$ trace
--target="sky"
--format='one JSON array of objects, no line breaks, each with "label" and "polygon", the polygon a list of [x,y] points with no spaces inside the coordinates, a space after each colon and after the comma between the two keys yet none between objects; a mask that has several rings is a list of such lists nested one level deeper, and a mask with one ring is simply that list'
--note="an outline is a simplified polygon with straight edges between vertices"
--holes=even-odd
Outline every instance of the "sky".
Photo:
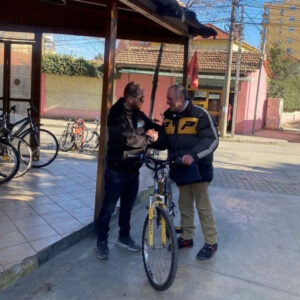
[{"label": "sky", "polygon": [[[53,35],[57,53],[64,54],[73,55],[77,57],[83,57],[86,59],[92,59],[99,53],[104,53],[104,39],[90,38],[80,36],[58,35]],[[211,23],[228,32],[229,28],[231,9],[231,0],[202,0],[202,4],[199,6],[191,8],[196,11],[199,21],[204,24]],[[245,29],[244,33],[245,41],[253,46],[259,48],[260,44],[260,33],[262,29],[261,25],[263,10],[263,3],[266,1],[258,0],[239,0],[240,4],[237,13],[237,21],[239,21],[240,15],[240,6],[245,4]],[[188,0],[181,0],[181,2],[185,2]],[[270,2],[279,2],[277,1],[267,1]],[[207,3],[209,7],[207,9]]]}]

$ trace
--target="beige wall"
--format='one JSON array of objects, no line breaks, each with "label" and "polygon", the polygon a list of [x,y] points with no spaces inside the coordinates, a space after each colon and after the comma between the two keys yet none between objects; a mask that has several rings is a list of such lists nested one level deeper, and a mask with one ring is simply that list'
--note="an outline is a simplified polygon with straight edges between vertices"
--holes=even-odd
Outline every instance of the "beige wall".
[{"label": "beige wall", "polygon": [[45,79],[45,109],[47,110],[60,107],[66,109],[71,109],[75,110],[79,109],[86,110],[95,110],[100,111],[100,107],[102,94],[102,78],[83,77],[77,76],[60,76],[56,75],[46,74]]},{"label": "beige wall", "polygon": [[[267,37],[267,47],[271,48],[273,44],[278,43],[286,52],[288,48],[292,49],[291,55],[296,58],[300,60],[300,30],[299,26],[300,16],[300,0],[294,1],[286,1],[282,3],[272,4],[265,4],[265,11],[268,10],[268,15],[264,15],[264,26],[268,28]],[[291,6],[296,6],[296,10],[291,10]],[[295,31],[289,31],[289,28],[293,28]],[[289,18],[294,18],[294,22]]]}]

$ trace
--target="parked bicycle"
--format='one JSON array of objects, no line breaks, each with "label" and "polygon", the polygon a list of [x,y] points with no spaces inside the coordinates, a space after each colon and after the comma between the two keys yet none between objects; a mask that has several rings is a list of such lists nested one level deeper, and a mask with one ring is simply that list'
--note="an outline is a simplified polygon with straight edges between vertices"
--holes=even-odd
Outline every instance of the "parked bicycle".
[{"label": "parked bicycle", "polygon": [[[15,123],[9,123],[8,127],[14,137],[20,138],[26,141],[31,147],[33,156],[32,165],[33,168],[38,168],[46,166],[53,162],[57,155],[59,147],[58,142],[55,136],[49,131],[45,129],[41,129],[40,127],[33,123],[31,116],[31,112],[35,109],[34,105],[30,102],[30,108],[27,109],[27,117],[23,118]],[[14,114],[15,110],[12,111]]]},{"label": "parked bicycle", "polygon": [[[4,139],[9,143],[14,146],[18,153],[20,162],[19,166],[18,171],[14,176],[15,177],[19,177],[23,175],[31,168],[33,155],[30,147],[28,143],[22,138],[14,136],[9,129],[8,117],[8,113],[7,113],[0,115],[1,123],[0,130],[2,139]],[[10,110],[10,112],[15,111],[16,107],[14,105]]]},{"label": "parked bicycle", "polygon": [[60,150],[65,152],[70,150],[74,147],[75,143],[75,138],[76,138],[75,134],[75,130],[76,122],[71,118],[70,118],[67,124],[67,126],[62,135],[59,141],[59,148]]},{"label": "parked bicycle", "polygon": [[93,151],[98,149],[99,143],[99,135],[98,131],[100,126],[100,121],[95,119],[94,123],[96,124],[95,128],[88,128],[86,125],[84,128],[76,137],[75,144],[77,148],[81,151]]},{"label": "parked bicycle", "polygon": [[[148,278],[151,284],[156,290],[163,291],[169,288],[172,284],[176,276],[178,261],[178,248],[175,228],[173,224],[173,219],[175,215],[175,205],[172,198],[172,194],[171,183],[169,178],[167,169],[170,162],[169,160],[161,160],[148,155],[143,154],[138,157],[149,169],[153,171],[154,187],[154,191],[149,197],[148,213],[143,226],[142,243],[142,252],[144,267]],[[131,157],[137,157],[135,154]]]}]

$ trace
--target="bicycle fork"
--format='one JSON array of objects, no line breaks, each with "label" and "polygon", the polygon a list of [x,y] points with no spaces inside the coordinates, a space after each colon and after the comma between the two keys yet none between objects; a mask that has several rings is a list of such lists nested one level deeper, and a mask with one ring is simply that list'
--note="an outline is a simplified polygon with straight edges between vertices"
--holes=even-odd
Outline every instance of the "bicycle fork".
[{"label": "bicycle fork", "polygon": [[[164,196],[160,195],[156,195],[154,196],[150,196],[150,204],[151,204],[148,210],[148,235],[149,247],[153,247],[154,242],[153,241],[154,221],[156,210],[155,211],[156,206],[159,206],[166,210],[167,208],[164,202]],[[160,214],[161,232],[161,239],[163,246],[166,246],[166,222],[163,216],[161,215]],[[154,201],[153,202],[154,198],[158,199]]]}]

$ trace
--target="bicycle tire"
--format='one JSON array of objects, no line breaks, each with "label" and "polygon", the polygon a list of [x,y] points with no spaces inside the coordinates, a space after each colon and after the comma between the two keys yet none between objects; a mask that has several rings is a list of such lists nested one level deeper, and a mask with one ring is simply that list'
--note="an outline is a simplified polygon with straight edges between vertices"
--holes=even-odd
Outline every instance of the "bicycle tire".
[{"label": "bicycle tire", "polygon": [[32,151],[28,143],[23,139],[19,137],[12,136],[12,138],[11,142],[18,152],[20,157],[20,163],[18,171],[15,176],[15,178],[22,176],[26,173],[28,172],[32,165],[33,156]]},{"label": "bicycle tire", "polygon": [[[178,263],[178,248],[175,230],[167,211],[161,207],[157,206],[154,220],[153,221],[153,246],[150,246],[148,242],[148,225],[149,223],[148,216],[146,217],[143,229],[142,246],[142,252],[144,267],[149,281],[155,290],[163,291],[169,288],[175,280]],[[167,241],[166,245],[160,245],[161,241],[161,228],[159,228],[161,224],[161,217],[166,221],[166,235]],[[162,263],[167,263],[167,268],[166,272],[163,272],[162,267]],[[164,252],[162,260],[159,262],[159,252]]]},{"label": "bicycle tire", "polygon": [[89,129],[85,129],[77,135],[75,142],[76,148],[82,151],[93,151],[97,149],[99,145],[99,135],[96,131]]},{"label": "bicycle tire", "polygon": [[[33,130],[28,130],[24,135],[20,136],[25,139],[27,143],[31,145],[30,140],[30,135],[33,133],[34,136],[36,133],[40,136],[40,145],[36,145],[36,138],[32,139],[32,143],[34,144],[32,148],[33,155],[32,168],[39,168],[44,167],[48,165],[54,161],[57,156],[59,148],[58,142],[54,134],[47,130],[43,129],[37,129],[37,133]],[[35,160],[35,159],[38,155],[39,159]]]},{"label": "bicycle tire", "polygon": [[66,152],[70,150],[74,147],[75,143],[75,138],[73,133],[68,132],[64,132],[59,141],[59,148],[61,151]]},{"label": "bicycle tire", "polygon": [[13,145],[8,142],[4,140],[0,140],[0,184],[7,182],[13,178],[16,174],[18,171],[20,163],[20,159],[19,154]]}]

